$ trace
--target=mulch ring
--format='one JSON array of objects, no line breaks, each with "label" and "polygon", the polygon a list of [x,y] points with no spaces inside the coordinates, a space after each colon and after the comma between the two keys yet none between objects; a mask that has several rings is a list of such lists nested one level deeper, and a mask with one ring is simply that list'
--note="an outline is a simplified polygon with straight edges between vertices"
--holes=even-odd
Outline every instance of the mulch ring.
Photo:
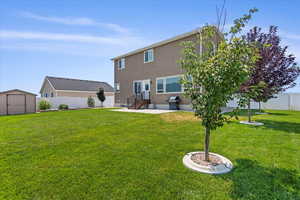
[{"label": "mulch ring", "polygon": [[213,165],[214,166],[221,164],[223,164],[222,159],[219,157],[215,155],[209,154],[209,162],[207,161],[205,161],[205,153],[203,152],[197,152],[199,153],[195,153],[191,156],[191,160],[197,164],[205,166]]}]

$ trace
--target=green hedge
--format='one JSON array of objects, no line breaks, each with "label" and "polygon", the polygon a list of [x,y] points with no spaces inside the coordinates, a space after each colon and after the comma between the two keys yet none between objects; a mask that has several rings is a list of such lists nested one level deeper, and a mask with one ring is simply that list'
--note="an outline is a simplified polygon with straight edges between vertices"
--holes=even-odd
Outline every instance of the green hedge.
[{"label": "green hedge", "polygon": [[39,103],[39,109],[42,110],[46,110],[51,108],[51,106],[50,102],[49,102],[45,100],[41,100]]},{"label": "green hedge", "polygon": [[68,105],[64,104],[60,104],[59,106],[59,110],[65,110],[69,109]]}]

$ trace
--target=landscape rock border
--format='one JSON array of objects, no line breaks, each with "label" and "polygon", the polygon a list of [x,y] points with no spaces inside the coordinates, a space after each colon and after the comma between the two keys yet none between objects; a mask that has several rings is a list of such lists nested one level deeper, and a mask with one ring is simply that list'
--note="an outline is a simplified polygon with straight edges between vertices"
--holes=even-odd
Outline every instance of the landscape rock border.
[{"label": "landscape rock border", "polygon": [[216,156],[221,159],[222,163],[223,164],[213,165],[201,165],[194,162],[191,158],[192,155],[198,153],[205,153],[202,151],[198,151],[200,152],[191,152],[186,154],[183,158],[183,164],[188,168],[197,172],[209,174],[222,174],[230,172],[233,168],[233,166],[232,162],[228,159],[218,154],[214,153],[210,153],[208,154]]},{"label": "landscape rock border", "polygon": [[260,112],[255,112],[255,114],[261,115],[265,115],[270,113]]},{"label": "landscape rock border", "polygon": [[252,122],[244,121],[240,121],[241,124],[252,125],[257,126],[261,126],[265,124],[261,122]]}]

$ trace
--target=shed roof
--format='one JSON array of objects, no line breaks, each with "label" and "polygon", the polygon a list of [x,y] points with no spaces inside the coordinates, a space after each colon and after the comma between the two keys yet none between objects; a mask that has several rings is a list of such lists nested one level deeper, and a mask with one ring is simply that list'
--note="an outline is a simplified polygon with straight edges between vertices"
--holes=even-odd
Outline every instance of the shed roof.
[{"label": "shed roof", "polygon": [[37,96],[36,94],[25,91],[18,89],[11,89],[13,90],[9,90],[0,92],[0,94],[4,94],[16,91],[19,92],[20,92],[32,95]]}]

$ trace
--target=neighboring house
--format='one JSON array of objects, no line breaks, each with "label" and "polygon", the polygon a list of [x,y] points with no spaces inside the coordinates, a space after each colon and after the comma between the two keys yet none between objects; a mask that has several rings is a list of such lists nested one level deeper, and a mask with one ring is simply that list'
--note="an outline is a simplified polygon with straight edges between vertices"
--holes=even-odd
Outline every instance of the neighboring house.
[{"label": "neighboring house", "polygon": [[104,107],[114,107],[114,90],[112,86],[105,82],[94,81],[65,78],[46,76],[43,82],[42,86],[40,90],[41,98],[46,99],[52,104],[53,108],[57,108],[61,104],[66,104],[70,106],[68,107],[75,108],[82,108],[87,107],[87,98],[90,96],[94,98],[96,103],[96,106],[100,106],[101,104],[96,95],[99,90],[99,88],[103,88],[105,92],[106,99],[104,103]]},{"label": "neighboring house", "polygon": [[[168,108],[168,100],[170,96],[179,96],[181,100],[180,107],[182,109],[189,109],[191,108],[189,99],[183,96],[184,90],[180,83],[183,72],[179,62],[178,62],[181,57],[183,47],[181,43],[184,41],[196,41],[201,35],[200,33],[201,29],[197,29],[195,30],[157,43],[156,43],[146,47],[112,58],[114,65],[115,89],[115,105],[125,106],[126,105],[130,106],[130,100],[131,98],[140,94],[147,94],[150,98],[150,107],[163,109]],[[201,44],[196,47],[201,54],[202,49]]]}]

